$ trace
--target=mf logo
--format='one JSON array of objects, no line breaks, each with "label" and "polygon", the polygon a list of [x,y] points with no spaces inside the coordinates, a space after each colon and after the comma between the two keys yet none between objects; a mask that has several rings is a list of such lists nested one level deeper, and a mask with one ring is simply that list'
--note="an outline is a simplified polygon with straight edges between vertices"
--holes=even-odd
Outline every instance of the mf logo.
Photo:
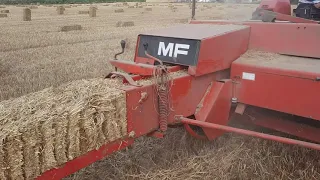
[{"label": "mf logo", "polygon": [[168,43],[168,44],[166,47],[164,42],[159,42],[158,53],[159,56],[167,56],[177,58],[178,55],[188,55],[188,51],[190,47],[190,45],[186,44],[172,43]]}]

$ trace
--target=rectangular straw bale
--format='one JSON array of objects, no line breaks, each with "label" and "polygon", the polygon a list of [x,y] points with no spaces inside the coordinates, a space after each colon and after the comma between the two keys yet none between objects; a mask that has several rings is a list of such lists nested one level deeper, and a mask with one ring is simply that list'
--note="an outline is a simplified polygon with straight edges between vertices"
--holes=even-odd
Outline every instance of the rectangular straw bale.
[{"label": "rectangular straw bale", "polygon": [[82,28],[82,26],[80,25],[67,25],[69,26],[64,26],[60,27],[60,31],[65,32],[79,30],[83,29]]},{"label": "rectangular straw bale", "polygon": [[23,149],[24,163],[24,170],[26,179],[33,179],[39,175],[40,173],[40,154],[41,150],[40,145],[41,141],[41,134],[38,129],[38,125],[36,121],[34,124],[30,124],[30,126],[22,131],[22,139],[24,143]]},{"label": "rectangular straw bale", "polygon": [[52,168],[52,167],[56,167],[57,164],[54,153],[54,144],[55,132],[53,126],[54,115],[50,117],[43,117],[42,121],[40,123],[40,130],[42,138],[42,147],[41,151],[42,159],[41,165],[42,163],[41,170],[42,173]]},{"label": "rectangular straw bale", "polygon": [[125,11],[122,9],[117,9],[116,8],[115,13],[123,13]]},{"label": "rectangular straw bale", "polygon": [[[80,110],[72,110],[75,112],[69,112],[71,113],[68,120],[69,121],[67,142],[68,146],[67,152],[68,154],[68,159],[71,160],[80,155],[81,154],[80,147],[80,122],[79,122],[81,117],[80,116]],[[84,106],[81,104],[77,105],[75,105],[73,106],[77,108],[76,109],[79,107]]]},{"label": "rectangular straw bale", "polygon": [[22,167],[23,163],[23,149],[22,151],[23,145],[20,134],[19,132],[13,132],[13,135],[8,135],[5,141],[6,151],[7,151],[7,155],[9,170],[9,178],[12,179],[16,180],[17,179],[24,179],[23,175],[23,171]]},{"label": "rectangular straw bale", "polygon": [[89,16],[92,17],[96,17],[96,15],[97,7],[92,6],[92,7],[89,8]]},{"label": "rectangular straw bale", "polygon": [[122,27],[129,27],[134,26],[134,22],[132,21],[124,21],[126,22],[122,22]]},{"label": "rectangular straw bale", "polygon": [[3,13],[0,13],[0,18],[3,18],[8,17],[7,14]]},{"label": "rectangular straw bale", "polygon": [[145,8],[146,11],[152,11],[152,8]]},{"label": "rectangular straw bale", "polygon": [[31,10],[32,9],[27,8],[23,9],[23,21],[31,21]]},{"label": "rectangular straw bale", "polygon": [[64,114],[56,118],[55,123],[55,138],[54,147],[56,158],[56,160],[58,164],[62,164],[68,161],[67,154],[67,141],[66,136],[67,138],[68,125],[68,121],[66,121],[68,115]]},{"label": "rectangular straw bale", "polygon": [[61,85],[62,86],[48,88],[41,91],[29,94],[21,97],[0,102],[0,139],[6,139],[0,146],[0,160],[4,158],[3,162],[8,162],[7,164],[1,163],[0,177],[15,179],[33,179],[41,173],[47,170],[63,165],[67,160],[71,160],[89,151],[99,148],[106,143],[118,139],[123,138],[127,135],[126,110],[126,100],[125,92],[118,89],[122,84],[122,80],[98,79],[80,80]]},{"label": "rectangular straw bale", "polygon": [[4,142],[5,138],[0,134],[0,163],[1,161],[0,166],[0,179],[7,179],[6,174],[7,164],[5,162],[5,157],[6,157],[4,149],[5,148],[4,146]]},{"label": "rectangular straw bale", "polygon": [[11,11],[7,10],[1,10],[0,13],[9,13]]}]

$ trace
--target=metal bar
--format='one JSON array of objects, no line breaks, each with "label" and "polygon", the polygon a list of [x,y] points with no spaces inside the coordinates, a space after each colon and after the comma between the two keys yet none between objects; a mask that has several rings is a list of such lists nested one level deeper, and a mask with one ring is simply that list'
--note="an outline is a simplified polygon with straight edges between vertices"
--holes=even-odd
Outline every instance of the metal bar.
[{"label": "metal bar", "polygon": [[128,73],[137,74],[144,76],[149,76],[153,75],[153,73],[155,66],[153,65],[144,64],[140,63],[136,63],[131,61],[117,60],[109,60],[110,64],[111,64],[116,67],[123,70],[124,71]]},{"label": "metal bar", "polygon": [[192,14],[191,19],[194,20],[195,18],[195,14],[196,4],[196,0],[192,0]]},{"label": "metal bar", "polygon": [[126,82],[128,82],[130,85],[138,87],[141,87],[142,85],[137,84],[132,78],[131,76],[125,73],[117,72],[111,72],[104,78],[113,78],[113,76],[119,76],[124,78]]},{"label": "metal bar", "polygon": [[118,151],[132,144],[133,144],[134,140],[132,139],[127,139],[125,140],[115,141],[104,145],[99,148],[100,149],[94,150],[93,150],[83,155],[65,163],[64,165],[47,171],[42,174],[36,178],[34,179],[39,180],[61,180],[62,178],[67,176],[97,161],[116,151]]},{"label": "metal bar", "polygon": [[197,120],[190,119],[186,118],[181,118],[178,120],[182,123],[184,123],[199,126],[205,128],[218,129],[229,132],[233,132],[246,135],[253,136],[265,139],[276,141],[287,144],[297,145],[302,146],[313,149],[320,150],[320,146],[319,144],[311,143],[293,139],[282,137],[266,134],[253,131],[236,128],[231,127],[217,124],[204,122]]}]

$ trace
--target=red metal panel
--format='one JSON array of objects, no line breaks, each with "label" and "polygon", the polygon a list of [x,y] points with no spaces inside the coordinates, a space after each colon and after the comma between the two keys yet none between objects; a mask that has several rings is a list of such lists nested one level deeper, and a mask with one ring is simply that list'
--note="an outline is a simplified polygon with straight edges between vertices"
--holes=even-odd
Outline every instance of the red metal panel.
[{"label": "red metal panel", "polygon": [[236,96],[239,102],[260,107],[297,115],[318,120],[320,120],[320,115],[319,111],[320,103],[319,88],[320,90],[320,82],[309,79],[293,77],[286,75],[273,74],[268,72],[261,67],[255,67],[236,63],[232,64],[231,77],[242,77],[243,72],[255,73],[255,79],[253,80],[239,79],[239,82],[236,86]]},{"label": "red metal panel", "polygon": [[292,23],[275,23],[253,22],[245,21],[247,22],[225,21],[191,21],[192,24],[240,24],[247,25],[251,27],[249,49],[254,49],[284,54],[300,56],[320,58],[320,52],[318,48],[318,45],[320,41],[320,24]]},{"label": "red metal panel", "polygon": [[253,131],[236,128],[231,127],[217,124],[213,123],[204,122],[202,121],[185,118],[183,118],[179,120],[181,121],[179,122],[184,123],[199,126],[203,128],[208,128],[212,130],[213,131],[218,130],[216,129],[221,130],[229,132],[233,132],[246,135],[253,136],[265,139],[276,141],[287,144],[297,145],[313,149],[320,150],[320,144],[311,143],[303,141],[287,138],[261,133]]},{"label": "red metal panel", "polygon": [[251,29],[249,49],[254,49],[262,50],[266,51],[292,55],[320,58],[320,52],[318,46],[320,39],[320,26],[316,24],[308,24],[278,23],[250,23]]},{"label": "red metal panel", "polygon": [[195,71],[189,71],[189,73],[196,73],[192,75],[198,76],[214,72],[221,70],[230,68],[232,62],[238,58],[242,54],[246,51],[248,47],[250,30],[248,27],[243,29],[237,30],[232,32],[228,32],[225,34],[202,40],[201,43],[198,62],[197,66],[195,67]]},{"label": "red metal panel", "polygon": [[[220,124],[225,126],[228,122],[229,115],[231,104],[232,88],[232,84],[231,80],[227,80],[223,82],[212,82],[212,86],[208,88],[207,92],[203,99],[199,105],[199,109],[195,114],[196,119],[207,122]],[[203,129],[208,138],[208,139],[212,140],[221,135],[225,132],[221,131],[213,131],[210,129],[203,128],[205,129]]]},{"label": "red metal panel", "polygon": [[[157,96],[153,93],[155,92],[152,85],[140,87],[134,87],[126,86],[125,90],[127,91],[127,116],[129,132],[134,131],[136,137],[147,134],[154,130],[158,129],[159,125],[158,115],[157,108],[158,110]],[[197,105],[205,93],[207,88],[212,81],[216,80],[216,78],[225,78],[225,73],[220,74],[216,73],[202,76],[196,78],[187,74],[180,76],[182,77],[173,78],[173,84],[170,90],[170,95],[171,99],[170,106],[171,111],[169,115],[168,122],[170,124],[174,124],[174,115],[180,114],[186,116],[194,115]],[[138,101],[142,98],[141,93],[147,93],[147,98],[141,103]],[[130,121],[133,124],[129,124]]]},{"label": "red metal panel", "polygon": [[114,152],[122,149],[128,146],[133,143],[133,139],[127,139],[125,140],[117,141],[104,145],[97,150],[94,150],[87,153],[75,159],[64,164],[63,166],[47,171],[40,176],[35,179],[40,180],[59,180],[93,163],[101,159]]},{"label": "red metal panel", "polygon": [[291,15],[291,7],[290,0],[262,0],[258,8],[265,9],[276,12],[284,14]]}]

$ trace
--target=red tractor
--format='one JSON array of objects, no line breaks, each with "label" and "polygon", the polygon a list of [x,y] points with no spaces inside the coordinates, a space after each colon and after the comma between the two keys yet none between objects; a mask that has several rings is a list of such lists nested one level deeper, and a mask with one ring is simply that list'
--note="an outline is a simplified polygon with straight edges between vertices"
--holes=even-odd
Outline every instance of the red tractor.
[{"label": "red tractor", "polygon": [[[316,2],[318,1],[310,0],[302,0],[302,3],[299,3],[296,9],[293,9],[292,13],[291,11],[291,7],[290,0],[262,0],[259,6],[256,10],[252,15],[252,20],[261,20],[265,21],[276,20],[274,19],[268,19],[263,18],[262,13],[263,15],[263,11],[268,11],[281,14],[283,15],[287,15],[291,16],[291,15],[302,18],[307,19],[319,21],[320,19],[320,10]],[[320,6],[320,1],[319,4]]]}]

